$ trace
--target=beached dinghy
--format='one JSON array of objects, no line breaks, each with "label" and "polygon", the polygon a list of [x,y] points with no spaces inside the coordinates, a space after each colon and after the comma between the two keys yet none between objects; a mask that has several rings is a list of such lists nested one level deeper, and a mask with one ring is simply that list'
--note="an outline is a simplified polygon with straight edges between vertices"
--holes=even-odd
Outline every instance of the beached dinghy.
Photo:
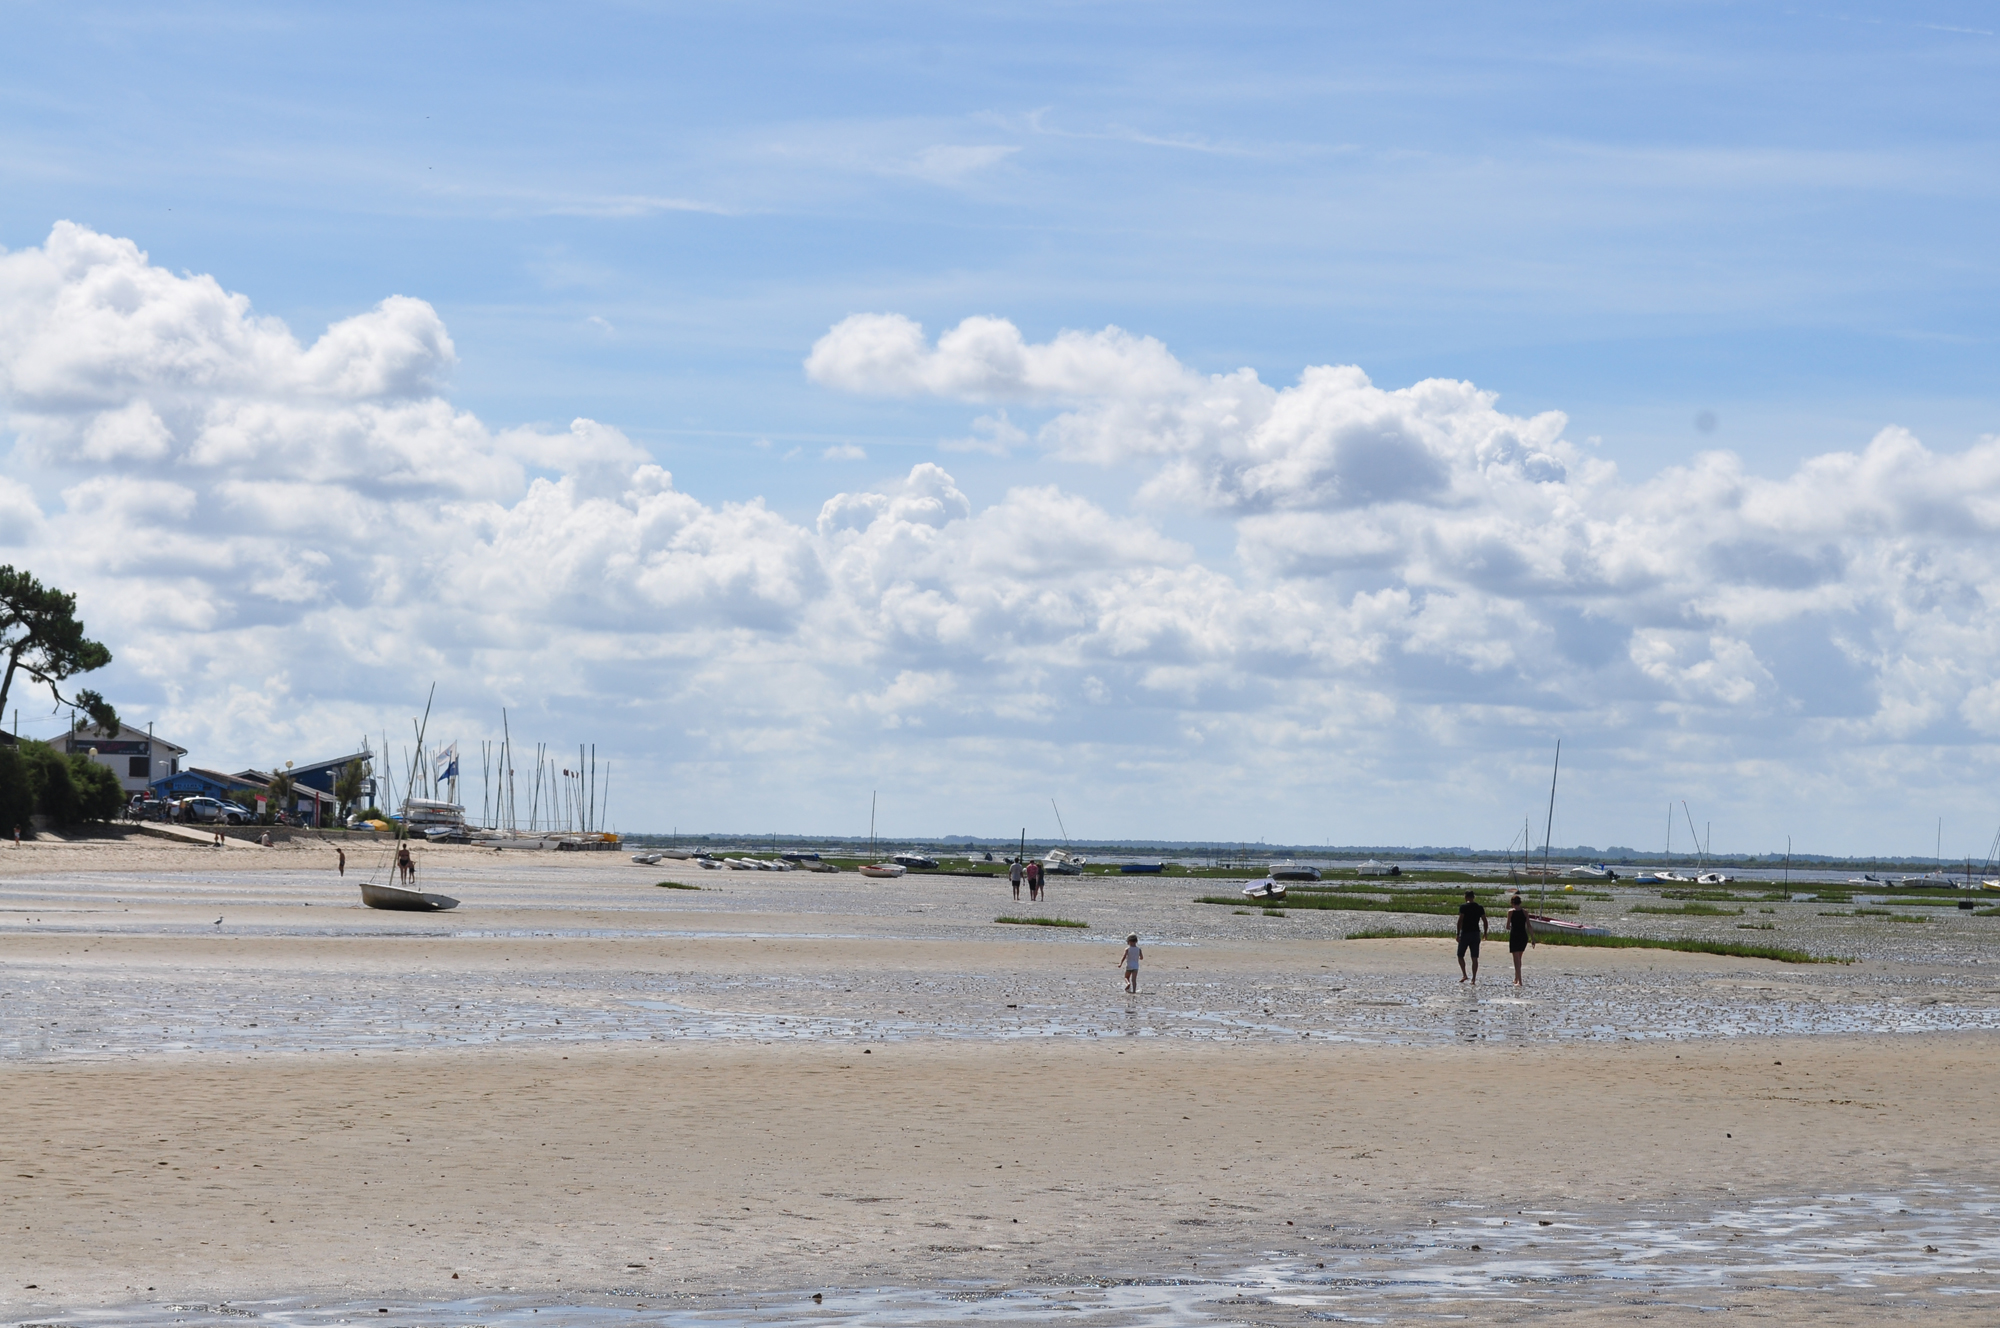
[{"label": "beached dinghy", "polygon": [[1267,874],[1270,879],[1276,881],[1320,881],[1321,872],[1313,866],[1292,862],[1273,862],[1268,869]]},{"label": "beached dinghy", "polygon": [[428,893],[387,885],[360,883],[360,889],[364,905],[370,908],[397,911],[446,911],[456,907],[460,901],[445,895]]},{"label": "beached dinghy", "polygon": [[1531,914],[1529,918],[1531,929],[1541,934],[1584,936],[1607,936],[1611,934],[1608,928],[1569,920]]},{"label": "beached dinghy", "polygon": [[704,855],[692,859],[700,868],[708,870],[722,870],[724,866],[723,862],[712,857]]},{"label": "beached dinghy", "polygon": [[632,855],[631,859],[634,863],[644,865],[654,865],[661,861],[664,855],[658,852],[648,852]]},{"label": "beached dinghy", "polygon": [[902,865],[894,863],[863,864],[859,869],[860,873],[866,877],[882,879],[892,879],[902,877],[908,869]]},{"label": "beached dinghy", "polygon": [[1241,892],[1246,899],[1257,901],[1283,901],[1286,897],[1286,886],[1278,879],[1265,879],[1254,883]]},{"label": "beached dinghy", "polygon": [[[1607,936],[1611,934],[1608,928],[1575,921],[1530,913],[1528,917],[1531,932],[1552,936]],[[1560,765],[1561,742],[1558,740],[1552,774],[1544,842],[1544,862],[1542,874],[1542,888],[1545,892],[1550,873],[1548,869],[1549,842],[1552,836],[1553,816]],[[1528,842],[1524,834],[1524,845]]]}]

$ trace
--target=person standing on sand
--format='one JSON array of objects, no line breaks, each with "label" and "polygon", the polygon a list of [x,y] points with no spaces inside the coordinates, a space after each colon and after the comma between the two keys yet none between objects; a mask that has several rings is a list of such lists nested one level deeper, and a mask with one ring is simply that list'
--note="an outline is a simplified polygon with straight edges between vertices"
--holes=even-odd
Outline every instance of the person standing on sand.
[{"label": "person standing on sand", "polygon": [[[1473,891],[1466,890],[1465,901],[1458,910],[1457,934],[1457,957],[1461,972],[1461,982],[1469,981],[1476,986],[1479,964],[1479,950],[1481,941],[1490,928],[1484,907],[1477,903]],[[1471,957],[1470,975],[1465,971],[1468,951]]]},{"label": "person standing on sand", "polygon": [[344,877],[345,856],[342,847],[336,846],[337,862],[337,868],[339,876]]},{"label": "person standing on sand", "polygon": [[1138,987],[1139,967],[1143,957],[1137,934],[1128,935],[1126,948],[1121,958],[1124,974],[1124,992],[1137,995]]},{"label": "person standing on sand", "polygon": [[407,845],[403,845],[398,848],[395,864],[399,881],[407,884],[413,873],[413,866]]},{"label": "person standing on sand", "polygon": [[1015,901],[1020,900],[1020,890],[1023,871],[1020,859],[1018,857],[1010,862],[1009,874],[1012,890],[1012,896]]},{"label": "person standing on sand", "polygon": [[1515,893],[1511,898],[1511,906],[1506,916],[1509,950],[1513,965],[1515,986],[1523,986],[1522,969],[1523,953],[1529,944],[1533,943],[1530,921],[1519,894]]},{"label": "person standing on sand", "polygon": [[1039,863],[1031,860],[1025,867],[1025,871],[1029,887],[1029,896],[1031,901],[1039,901],[1041,897],[1041,867]]}]

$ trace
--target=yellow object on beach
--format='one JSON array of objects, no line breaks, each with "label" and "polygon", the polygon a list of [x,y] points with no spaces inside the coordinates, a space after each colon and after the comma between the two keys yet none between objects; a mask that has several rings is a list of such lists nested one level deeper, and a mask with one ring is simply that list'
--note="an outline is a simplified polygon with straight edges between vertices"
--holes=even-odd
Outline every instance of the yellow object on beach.
[{"label": "yellow object on beach", "polygon": [[1566,883],[1563,887],[1564,892],[1573,891],[1574,887],[1573,884]]}]

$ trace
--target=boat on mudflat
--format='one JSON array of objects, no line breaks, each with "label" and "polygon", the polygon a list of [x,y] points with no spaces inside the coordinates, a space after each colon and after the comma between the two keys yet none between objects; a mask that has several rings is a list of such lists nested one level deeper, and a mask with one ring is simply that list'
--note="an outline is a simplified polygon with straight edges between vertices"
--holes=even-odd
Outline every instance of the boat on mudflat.
[{"label": "boat on mudflat", "polygon": [[1157,861],[1151,862],[1129,862],[1120,864],[1119,871],[1124,874],[1158,874],[1164,872],[1165,862]]},{"label": "boat on mudflat", "polygon": [[1274,877],[1252,883],[1241,892],[1246,899],[1257,901],[1283,901],[1286,897],[1286,888],[1281,880]]},{"label": "boat on mudflat", "polygon": [[1269,867],[1267,873],[1268,879],[1275,881],[1317,881],[1321,879],[1321,872],[1315,867],[1294,862],[1273,862]]},{"label": "boat on mudflat", "polygon": [[1530,926],[1533,931],[1548,935],[1607,936],[1611,934],[1608,928],[1581,922],[1531,914],[1529,918]]},{"label": "boat on mudflat", "polygon": [[420,911],[425,912],[446,911],[456,907],[461,901],[441,894],[427,893],[395,886],[367,883],[359,884],[364,905],[370,908],[395,911]]},{"label": "boat on mudflat", "polygon": [[1042,861],[1044,875],[1056,874],[1067,875],[1082,875],[1085,858],[1062,849],[1051,849]]},{"label": "boat on mudflat", "polygon": [[902,877],[908,869],[899,863],[877,863],[860,866],[859,871],[865,877],[881,879],[892,879]]}]

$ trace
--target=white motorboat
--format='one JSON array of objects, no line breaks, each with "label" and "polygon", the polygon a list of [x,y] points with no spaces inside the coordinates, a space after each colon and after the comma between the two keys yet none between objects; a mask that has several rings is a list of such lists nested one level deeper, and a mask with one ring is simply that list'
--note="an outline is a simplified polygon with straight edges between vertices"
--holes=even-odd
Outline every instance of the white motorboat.
[{"label": "white motorboat", "polygon": [[1695,879],[1695,883],[1707,885],[1731,884],[1735,878],[1710,870],[1699,875]]},{"label": "white motorboat", "polygon": [[1242,890],[1244,898],[1255,901],[1283,901],[1286,897],[1286,887],[1280,879],[1268,878],[1254,883]]},{"label": "white motorboat", "polygon": [[1592,879],[1617,879],[1616,872],[1602,864],[1580,865],[1564,871],[1561,875],[1585,877]]},{"label": "white motorboat", "polygon": [[708,870],[722,870],[725,864],[721,861],[705,855],[701,855],[692,860],[701,868]]},{"label": "white motorboat", "polygon": [[754,871],[758,869],[756,865],[752,860],[737,858],[725,858],[721,860],[725,866],[734,871]]},{"label": "white motorboat", "polygon": [[1358,864],[1355,869],[1357,873],[1365,875],[1386,873],[1389,869],[1389,864],[1371,859]]},{"label": "white motorboat", "polygon": [[908,869],[901,864],[892,862],[861,865],[859,871],[863,876],[880,879],[892,879],[902,877]]},{"label": "white motorboat", "polygon": [[1063,849],[1052,849],[1042,858],[1043,874],[1082,875],[1086,858]]},{"label": "white motorboat", "polygon": [[631,859],[634,863],[644,865],[654,865],[661,861],[664,854],[657,852],[649,852],[632,855]]}]

